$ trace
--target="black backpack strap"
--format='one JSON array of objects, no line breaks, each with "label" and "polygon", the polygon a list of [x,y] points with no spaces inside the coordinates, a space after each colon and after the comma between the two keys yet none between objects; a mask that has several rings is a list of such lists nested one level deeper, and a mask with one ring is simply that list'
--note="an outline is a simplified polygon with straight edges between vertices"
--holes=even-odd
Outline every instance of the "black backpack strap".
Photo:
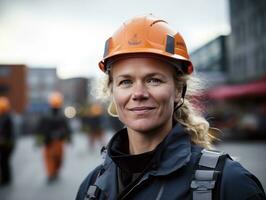
[{"label": "black backpack strap", "polygon": [[211,200],[215,199],[217,200],[219,199],[220,179],[225,160],[226,156],[221,152],[210,150],[203,149],[201,152],[200,158],[196,164],[193,175],[193,178],[191,182],[190,187],[192,191],[192,199],[195,200]]},{"label": "black backpack strap", "polygon": [[220,198],[220,194],[221,182],[223,171],[223,167],[224,169],[225,162],[227,158],[231,159],[229,155],[228,154],[224,154],[220,156],[216,167],[216,170],[219,172],[216,180],[216,184],[214,189],[213,192],[213,196],[215,200],[219,200]]}]

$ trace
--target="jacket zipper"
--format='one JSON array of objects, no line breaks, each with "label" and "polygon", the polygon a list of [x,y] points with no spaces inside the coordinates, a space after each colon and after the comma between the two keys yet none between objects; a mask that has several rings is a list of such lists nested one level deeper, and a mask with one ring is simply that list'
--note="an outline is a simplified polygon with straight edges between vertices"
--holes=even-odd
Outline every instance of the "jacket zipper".
[{"label": "jacket zipper", "polygon": [[132,187],[121,199],[122,200],[124,200],[132,191],[146,180],[148,179],[143,179],[141,180]]}]

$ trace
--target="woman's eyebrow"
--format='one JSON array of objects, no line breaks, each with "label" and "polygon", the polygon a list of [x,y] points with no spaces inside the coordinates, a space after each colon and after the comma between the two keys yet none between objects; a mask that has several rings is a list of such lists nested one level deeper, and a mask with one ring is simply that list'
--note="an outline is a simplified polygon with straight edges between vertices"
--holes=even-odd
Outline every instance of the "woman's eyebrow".
[{"label": "woman's eyebrow", "polygon": [[128,74],[122,74],[115,77],[116,78],[131,78],[132,76]]},{"label": "woman's eyebrow", "polygon": [[[152,72],[154,73],[148,73],[143,75],[143,77],[150,77],[159,76],[163,78],[167,78],[167,76],[161,73],[157,72]],[[128,78],[132,78],[132,75],[128,74],[121,74],[117,76],[116,75],[115,79]]]},{"label": "woman's eyebrow", "polygon": [[144,76],[148,77],[159,76],[165,78],[167,78],[167,76],[163,75],[165,74],[154,72],[156,73],[150,73]]}]

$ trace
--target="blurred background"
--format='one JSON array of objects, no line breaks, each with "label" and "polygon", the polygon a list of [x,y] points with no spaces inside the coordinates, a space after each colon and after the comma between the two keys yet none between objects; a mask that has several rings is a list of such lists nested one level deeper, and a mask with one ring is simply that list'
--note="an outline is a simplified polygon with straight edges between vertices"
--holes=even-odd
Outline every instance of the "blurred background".
[{"label": "blurred background", "polygon": [[[0,200],[7,200],[19,199],[23,200],[40,199],[74,199],[79,186],[86,174],[101,162],[100,149],[122,125],[116,118],[109,117],[106,112],[106,106],[96,99],[93,90],[97,81],[103,77],[98,67],[98,62],[102,57],[105,42],[124,21],[137,15],[151,13],[166,20],[183,35],[188,47],[195,70],[196,75],[205,83],[205,89],[200,96],[205,107],[205,115],[211,126],[222,130],[218,136],[221,140],[215,143],[215,148],[229,153],[245,167],[257,176],[266,189],[266,160],[264,155],[266,151],[266,10],[266,0],[200,0],[196,1],[190,0],[185,1],[177,0],[134,0],[122,1],[100,0],[96,1],[86,0],[48,0],[44,1],[36,0],[0,0],[0,95],[8,98],[10,102],[12,120],[14,125],[15,139],[11,160],[12,181],[9,185],[0,186]],[[64,97],[64,104],[62,111],[67,120],[71,130],[71,142],[66,145],[63,166],[57,181],[51,184],[47,184],[42,146],[37,145],[36,138],[41,117],[49,110],[48,96],[55,91],[59,91]]]}]

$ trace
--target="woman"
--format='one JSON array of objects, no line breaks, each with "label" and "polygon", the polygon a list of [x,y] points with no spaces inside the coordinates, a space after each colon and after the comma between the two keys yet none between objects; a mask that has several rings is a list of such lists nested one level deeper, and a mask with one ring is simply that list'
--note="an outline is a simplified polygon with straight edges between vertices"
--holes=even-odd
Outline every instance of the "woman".
[{"label": "woman", "polygon": [[111,102],[108,110],[111,115],[118,116],[121,122],[125,123],[125,128],[115,134],[108,145],[105,162],[90,173],[81,186],[76,199],[80,200],[87,199],[196,199],[202,200],[215,199],[264,199],[265,195],[262,187],[258,180],[236,162],[217,152],[202,149],[210,147],[211,139],[208,122],[197,113],[190,102],[191,95],[185,93],[191,86],[188,81],[193,70],[185,44],[181,36],[170,28],[165,21],[149,15],[142,17],[137,17],[125,23],[106,43],[104,57],[98,66],[108,75],[107,92],[110,92]]}]

